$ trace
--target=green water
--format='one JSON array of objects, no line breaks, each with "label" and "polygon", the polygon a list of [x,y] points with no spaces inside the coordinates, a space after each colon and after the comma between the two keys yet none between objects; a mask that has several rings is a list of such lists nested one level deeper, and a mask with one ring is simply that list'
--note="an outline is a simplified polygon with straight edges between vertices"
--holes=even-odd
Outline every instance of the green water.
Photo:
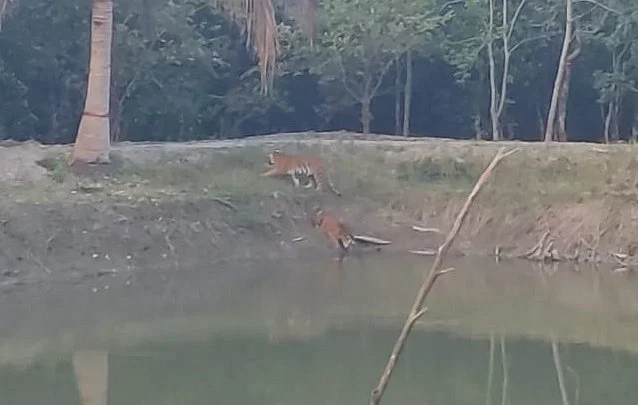
[{"label": "green water", "polygon": [[[24,318],[0,337],[0,403],[18,405],[80,405],[79,384],[88,396],[83,405],[176,404],[367,404],[369,393],[377,381],[416,292],[424,265],[420,259],[376,256],[364,261],[350,260],[340,269],[333,263],[262,263],[240,269],[219,269],[183,272],[179,280],[166,289],[169,280],[113,287],[93,294],[80,289],[57,298],[54,293],[39,304],[20,305]],[[634,404],[638,386],[638,284],[631,274],[614,274],[608,269],[542,268],[525,263],[496,263],[467,258],[452,263],[458,270],[439,282],[428,302],[429,311],[411,336],[384,398],[383,404],[572,404]]]}]

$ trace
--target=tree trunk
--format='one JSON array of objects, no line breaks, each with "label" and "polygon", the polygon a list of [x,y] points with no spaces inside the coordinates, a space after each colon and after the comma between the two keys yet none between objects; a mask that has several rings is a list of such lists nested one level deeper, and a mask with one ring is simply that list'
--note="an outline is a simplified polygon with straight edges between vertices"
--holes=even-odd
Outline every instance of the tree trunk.
[{"label": "tree trunk", "polygon": [[401,70],[400,55],[395,56],[395,135],[399,135],[401,132]]},{"label": "tree trunk", "polygon": [[573,50],[568,55],[566,60],[563,81],[560,90],[557,108],[557,122],[558,128],[553,129],[557,132],[557,137],[560,142],[567,142],[568,138],[566,130],[566,122],[567,104],[569,97],[572,69],[573,71],[573,62],[579,54],[581,50],[580,40],[576,33],[574,33],[573,37],[575,45]]},{"label": "tree trunk", "polygon": [[364,98],[361,102],[361,118],[362,128],[363,134],[369,134],[370,132],[371,123],[372,119],[372,115],[370,110],[371,98]]},{"label": "tree trunk", "polygon": [[567,103],[569,91],[571,74],[571,62],[568,61],[564,74],[564,76],[561,88],[559,95],[557,109],[557,116],[556,123],[557,127],[555,129],[558,141],[563,142],[567,142],[566,121]]},{"label": "tree trunk", "polygon": [[78,130],[73,153],[73,162],[94,163],[107,163],[111,160],[109,156],[110,148],[110,125],[109,121],[112,31],[113,15],[113,0],[93,0],[91,24],[91,46],[87,92],[83,111]]},{"label": "tree trunk", "polygon": [[620,141],[620,122],[621,116],[620,118],[621,97],[617,92],[614,98],[613,120],[612,123],[612,140],[615,142]]},{"label": "tree trunk", "polygon": [[537,120],[539,132],[539,140],[543,140],[545,129],[543,115],[541,108],[540,103],[536,103],[536,110]]},{"label": "tree trunk", "polygon": [[495,14],[493,0],[489,0],[489,36],[487,45],[489,64],[490,96],[490,116],[492,131],[492,140],[497,141],[501,140],[499,122],[497,111],[497,96],[496,75],[496,71],[494,49],[494,12]]},{"label": "tree trunk", "polygon": [[412,91],[412,83],[413,79],[412,68],[412,52],[407,50],[406,55],[406,75],[404,91],[404,104],[403,127],[403,136],[409,136],[410,126],[411,105]]},{"label": "tree trunk", "polygon": [[565,78],[565,72],[568,61],[569,50],[573,34],[573,21],[572,0],[566,0],[566,17],[564,38],[557,71],[552,94],[550,106],[548,113],[545,135],[545,142],[548,143],[552,141],[554,135],[559,98]]},{"label": "tree trunk", "polygon": [[633,116],[634,116],[632,121],[630,142],[635,144],[638,139],[638,111],[636,111],[636,108],[638,104],[636,102],[636,95],[634,95],[634,105],[633,112],[634,110]]},{"label": "tree trunk", "polygon": [[603,140],[605,144],[609,144],[610,142],[610,137],[611,119],[612,109],[611,102],[610,102],[608,103],[607,104],[607,113],[605,114],[604,125]]}]

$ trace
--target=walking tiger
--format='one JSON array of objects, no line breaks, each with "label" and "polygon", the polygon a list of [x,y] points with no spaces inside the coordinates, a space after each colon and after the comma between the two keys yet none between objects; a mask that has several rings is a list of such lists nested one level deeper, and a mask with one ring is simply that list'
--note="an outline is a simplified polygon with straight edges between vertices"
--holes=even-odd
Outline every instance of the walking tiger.
[{"label": "walking tiger", "polygon": [[324,181],[336,195],[341,196],[341,193],[335,187],[332,180],[327,172],[325,163],[321,157],[309,154],[303,155],[296,155],[288,154],[276,149],[268,154],[268,164],[271,168],[261,175],[270,177],[279,176],[290,175],[296,188],[300,186],[300,176],[307,176],[311,181],[303,187],[308,188],[313,187],[317,190],[323,190]]}]

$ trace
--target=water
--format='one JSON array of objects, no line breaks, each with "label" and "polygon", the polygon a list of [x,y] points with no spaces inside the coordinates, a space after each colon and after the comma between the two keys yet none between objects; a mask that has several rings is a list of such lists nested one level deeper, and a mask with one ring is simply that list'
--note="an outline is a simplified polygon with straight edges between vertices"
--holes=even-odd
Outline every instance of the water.
[{"label": "water", "polygon": [[[133,280],[104,277],[88,285],[17,291],[0,297],[0,391],[4,404],[19,405],[238,404],[366,404],[421,282],[423,258],[374,256],[363,261],[351,259],[341,269],[334,262],[274,263],[180,271],[172,274],[142,273]],[[490,405],[559,404],[629,404],[638,393],[638,281],[630,274],[615,274],[606,269],[537,266],[518,262],[495,264],[488,260],[466,258],[448,263],[458,270],[440,279],[427,302],[429,309],[409,340],[383,401],[387,404],[480,404]],[[85,396],[81,402],[78,385]]]}]

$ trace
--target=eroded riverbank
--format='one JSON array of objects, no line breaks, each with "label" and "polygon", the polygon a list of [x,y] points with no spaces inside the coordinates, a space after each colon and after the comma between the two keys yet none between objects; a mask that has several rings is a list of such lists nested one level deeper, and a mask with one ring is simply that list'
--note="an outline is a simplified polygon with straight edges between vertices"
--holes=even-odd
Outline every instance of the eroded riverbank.
[{"label": "eroded riverbank", "polygon": [[[113,147],[113,165],[74,172],[65,164],[71,148],[64,146],[44,146],[30,143],[0,148],[2,176],[0,284],[3,288],[47,280],[80,282],[107,274],[145,268],[169,269],[260,258],[273,259],[334,256],[323,236],[309,225],[308,207],[319,205],[344,219],[357,232],[393,241],[385,252],[405,252],[436,248],[481,171],[500,146],[516,146],[521,150],[502,163],[474,205],[455,245],[456,253],[513,256],[535,253],[533,259],[552,259],[614,264],[624,270],[633,267],[638,216],[638,180],[632,167],[638,167],[633,145],[554,144],[497,143],[430,139],[410,139],[340,134],[292,134],[240,140],[177,144],[118,144]],[[258,176],[264,169],[267,151],[277,147],[290,152],[307,151],[319,154],[328,162],[329,170],[343,197],[293,188],[289,179],[271,179]],[[414,225],[440,231],[424,233],[412,230]]]}]

